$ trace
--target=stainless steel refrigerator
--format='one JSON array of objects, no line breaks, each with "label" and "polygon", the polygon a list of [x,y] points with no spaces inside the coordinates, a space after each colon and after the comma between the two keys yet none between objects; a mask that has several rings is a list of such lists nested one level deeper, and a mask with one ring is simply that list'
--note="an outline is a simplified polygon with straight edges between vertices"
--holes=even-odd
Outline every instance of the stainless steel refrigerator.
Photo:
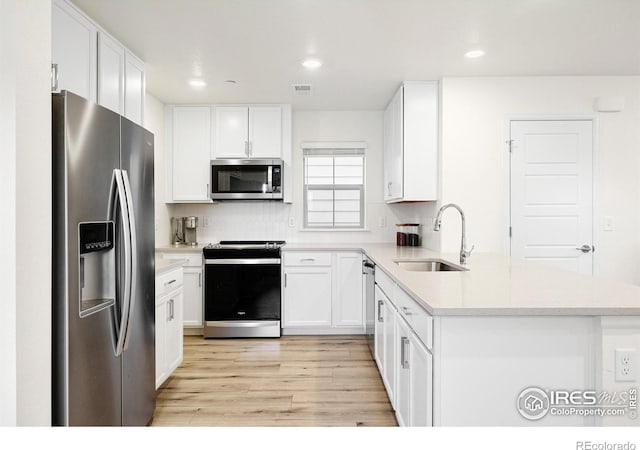
[{"label": "stainless steel refrigerator", "polygon": [[144,426],[151,422],[155,407],[155,375],[154,190],[153,134],[114,112],[85,100],[77,95],[65,91],[52,95],[53,141],[53,284],[52,288],[53,314],[53,425],[123,425]]}]

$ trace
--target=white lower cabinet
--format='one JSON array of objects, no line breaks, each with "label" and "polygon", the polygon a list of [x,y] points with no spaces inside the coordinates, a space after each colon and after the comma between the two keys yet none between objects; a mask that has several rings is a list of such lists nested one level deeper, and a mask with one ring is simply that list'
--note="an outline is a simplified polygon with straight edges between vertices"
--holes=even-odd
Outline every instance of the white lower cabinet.
[{"label": "white lower cabinet", "polygon": [[[375,301],[376,315],[374,339],[375,359],[390,401],[396,412],[396,416],[400,426],[433,426],[433,355],[426,345],[431,345],[432,339],[428,337],[433,334],[431,317],[411,299],[382,271],[376,271]],[[414,329],[407,318],[418,326],[418,330]]]},{"label": "white lower cabinet", "polygon": [[182,267],[166,274],[156,276],[156,286],[167,286],[164,290],[156,289],[157,294],[155,304],[155,340],[156,362],[156,389],[160,386],[182,362],[183,356],[183,343],[182,320],[183,300]]},{"label": "white lower cabinet", "polygon": [[331,327],[331,293],[332,272],[330,267],[286,267],[284,277],[284,302],[283,327]]},{"label": "white lower cabinet", "polygon": [[204,278],[201,252],[166,252],[158,251],[158,256],[167,259],[182,259],[187,261],[184,266],[183,277],[183,311],[181,320],[184,328],[184,334],[202,334],[203,320],[203,288]]},{"label": "white lower cabinet", "polygon": [[283,259],[283,297],[282,318],[283,334],[362,334],[364,330],[362,252],[319,252],[285,251]]},{"label": "white lower cabinet", "polygon": [[183,323],[184,327],[197,328],[203,326],[203,271],[202,267],[187,266],[184,270],[184,308]]},{"label": "white lower cabinet", "polygon": [[336,253],[335,258],[335,279],[332,306],[332,324],[336,327],[354,327],[362,326],[364,320],[363,295],[363,280],[362,253],[358,252],[351,253]]},{"label": "white lower cabinet", "polygon": [[396,416],[400,426],[432,426],[432,419],[433,359],[431,354],[422,344],[403,319],[397,316],[396,329],[396,337],[394,341],[396,348],[396,355],[395,366],[397,370],[397,380],[395,396]]}]

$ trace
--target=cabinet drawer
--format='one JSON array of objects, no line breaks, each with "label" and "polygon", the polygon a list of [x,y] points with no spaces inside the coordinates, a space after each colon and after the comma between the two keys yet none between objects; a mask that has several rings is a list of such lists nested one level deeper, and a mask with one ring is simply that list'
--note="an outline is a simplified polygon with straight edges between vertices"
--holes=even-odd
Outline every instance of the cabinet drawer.
[{"label": "cabinet drawer", "polygon": [[202,267],[202,252],[196,253],[191,253],[187,252],[183,253],[178,253],[172,252],[170,253],[160,253],[163,259],[184,259],[188,261],[183,267]]},{"label": "cabinet drawer", "polygon": [[393,301],[394,299],[395,282],[385,273],[378,267],[375,272],[375,282],[386,295],[390,299]]},{"label": "cabinet drawer", "polygon": [[332,262],[332,256],[331,252],[284,252],[284,266],[331,266]]},{"label": "cabinet drawer", "polygon": [[423,309],[419,306],[417,302],[401,289],[399,287],[396,291],[396,297],[395,302],[399,313],[407,322],[425,346],[432,351],[433,337],[433,318]]},{"label": "cabinet drawer", "polygon": [[183,268],[179,268],[163,274],[156,277],[155,281],[155,285],[156,297],[163,295],[183,285]]}]

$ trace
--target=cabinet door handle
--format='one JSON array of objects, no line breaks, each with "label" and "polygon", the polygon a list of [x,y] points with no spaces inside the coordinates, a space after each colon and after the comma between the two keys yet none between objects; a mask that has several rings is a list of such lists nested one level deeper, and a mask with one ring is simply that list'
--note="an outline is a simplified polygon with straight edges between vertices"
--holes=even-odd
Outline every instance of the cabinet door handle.
[{"label": "cabinet door handle", "polygon": [[252,154],[252,141],[248,141],[248,148],[249,156],[253,155]]},{"label": "cabinet door handle", "polygon": [[404,315],[408,316],[412,315],[411,310],[407,307],[404,306],[402,307],[401,308]]},{"label": "cabinet door handle", "polygon": [[401,341],[400,343],[401,347],[400,352],[401,350],[401,368],[406,369],[410,368],[409,367],[409,362],[407,358],[407,353],[406,347],[410,340],[406,337],[401,337]]},{"label": "cabinet door handle", "polygon": [[202,273],[200,273],[198,274],[199,278],[197,279],[199,279],[198,286],[201,287],[202,287]]},{"label": "cabinet door handle", "polygon": [[166,305],[167,307],[167,317],[166,321],[168,322],[171,321],[171,300],[169,300]]},{"label": "cabinet door handle", "polygon": [[58,67],[59,67],[57,63],[53,63],[52,65],[51,63],[51,78],[52,91],[58,91],[59,85],[59,72]]},{"label": "cabinet door handle", "polygon": [[165,287],[170,285],[176,282],[178,280],[174,279],[172,280],[171,280],[167,282],[164,283],[164,285]]},{"label": "cabinet door handle", "polygon": [[208,199],[209,199],[211,194],[210,189],[210,185],[211,184],[207,183],[206,188],[206,193],[205,198]]},{"label": "cabinet door handle", "polygon": [[300,262],[314,262],[315,260],[315,258],[304,258],[300,259]]},{"label": "cabinet door handle", "polygon": [[249,155],[249,141],[245,141],[245,153],[248,158]]},{"label": "cabinet door handle", "polygon": [[382,315],[382,310],[383,302],[382,300],[378,300],[378,310],[377,319],[380,323],[384,322],[384,319]]},{"label": "cabinet door handle", "polygon": [[388,182],[388,195],[391,196],[392,194],[392,182]]},{"label": "cabinet door handle", "polygon": [[286,289],[287,285],[287,274],[285,271],[284,276],[284,286]]}]

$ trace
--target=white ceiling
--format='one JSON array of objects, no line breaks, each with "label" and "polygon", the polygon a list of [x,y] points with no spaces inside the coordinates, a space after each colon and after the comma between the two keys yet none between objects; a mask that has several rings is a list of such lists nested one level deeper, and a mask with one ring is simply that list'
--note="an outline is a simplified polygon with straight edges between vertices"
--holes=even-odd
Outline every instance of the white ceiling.
[{"label": "white ceiling", "polygon": [[[401,80],[438,79],[445,76],[593,75],[640,75],[640,0],[108,0],[72,0],[85,12],[146,61],[147,89],[165,103],[254,103],[275,102],[292,103],[296,109],[382,109]],[[300,66],[301,59],[313,54],[324,61],[324,66],[313,73]],[[293,95],[293,83],[313,84],[313,93],[307,96]],[[197,90],[187,85],[187,80],[201,74],[209,86]],[[463,54],[473,48],[483,48],[487,55],[477,60],[464,59]],[[229,79],[237,80],[235,86],[224,82]]]}]

